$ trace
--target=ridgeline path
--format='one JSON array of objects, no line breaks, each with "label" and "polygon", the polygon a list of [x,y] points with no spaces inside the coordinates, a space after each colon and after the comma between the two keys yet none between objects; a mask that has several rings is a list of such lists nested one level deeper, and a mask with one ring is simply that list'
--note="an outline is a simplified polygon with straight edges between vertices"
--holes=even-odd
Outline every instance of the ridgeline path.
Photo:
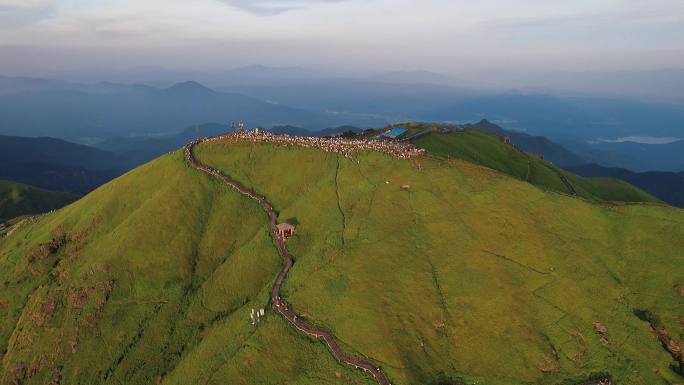
[{"label": "ridgeline path", "polygon": [[277,245],[278,251],[284,262],[284,266],[277,277],[270,293],[272,308],[276,311],[290,324],[300,331],[312,337],[323,339],[337,361],[365,371],[373,376],[380,385],[391,385],[381,368],[365,359],[347,354],[341,348],[337,340],[332,333],[309,324],[304,321],[291,310],[280,295],[281,287],[289,271],[293,265],[293,260],[287,249],[286,240],[280,237],[277,228],[277,215],[271,203],[264,197],[236,182],[218,170],[207,166],[196,160],[193,151],[195,146],[209,139],[202,139],[190,143],[184,146],[185,161],[193,168],[215,177],[219,179],[243,195],[257,202],[267,213],[269,220],[271,237]]},{"label": "ridgeline path", "polygon": [[[284,266],[278,275],[270,293],[272,308],[277,312],[290,324],[298,330],[317,339],[323,339],[337,361],[364,371],[372,375],[375,380],[381,385],[392,385],[380,367],[376,366],[366,359],[350,355],[343,351],[334,335],[328,331],[309,324],[289,309],[286,302],[281,298],[280,291],[283,283],[294,262],[287,248],[286,240],[280,237],[277,228],[277,214],[271,203],[264,197],[233,180],[218,170],[205,165],[195,159],[193,150],[196,145],[210,140],[213,138],[206,138],[194,141],[184,146],[185,161],[193,168],[215,177],[219,179],[243,195],[257,202],[268,215],[270,227],[270,234],[277,246],[278,251],[284,262]],[[601,377],[582,382],[577,385],[614,385],[610,377]],[[566,184],[574,195],[574,189],[563,175],[559,173],[561,178]]]}]

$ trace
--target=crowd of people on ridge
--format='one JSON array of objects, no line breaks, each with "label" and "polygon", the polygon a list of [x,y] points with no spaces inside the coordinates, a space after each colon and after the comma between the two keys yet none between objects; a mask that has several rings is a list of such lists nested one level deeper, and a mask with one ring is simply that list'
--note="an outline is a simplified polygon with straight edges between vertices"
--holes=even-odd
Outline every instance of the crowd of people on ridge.
[{"label": "crowd of people on ridge", "polygon": [[310,137],[304,137],[284,135],[275,135],[268,132],[260,131],[240,131],[211,138],[206,138],[199,141],[232,140],[239,140],[243,141],[272,143],[277,145],[294,146],[298,146],[308,148],[315,147],[327,152],[337,153],[346,157],[350,158],[353,153],[369,150],[384,153],[402,159],[406,159],[413,158],[425,155],[425,150],[408,143],[400,143],[389,141],[354,139],[347,139],[339,137],[330,138]]}]

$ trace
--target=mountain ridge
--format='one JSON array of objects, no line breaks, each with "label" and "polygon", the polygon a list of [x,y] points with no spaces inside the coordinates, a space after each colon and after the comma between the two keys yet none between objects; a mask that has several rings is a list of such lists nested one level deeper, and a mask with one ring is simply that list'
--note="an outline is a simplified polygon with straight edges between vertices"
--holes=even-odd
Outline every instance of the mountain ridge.
[{"label": "mountain ridge", "polygon": [[125,159],[114,153],[83,145],[73,143],[60,139],[46,137],[36,138],[9,136],[0,136],[0,178],[30,185],[49,190],[82,193],[86,193],[126,171]]},{"label": "mountain ridge", "polygon": [[[339,336],[346,349],[377,359],[394,383],[537,383],[541,384],[582,383],[599,375],[620,383],[636,377],[644,382],[677,380],[677,374],[669,368],[672,358],[653,337],[649,325],[634,315],[634,308],[650,310],[675,337],[677,288],[681,271],[682,211],[654,205],[598,204],[545,191],[496,171],[459,160],[419,159],[401,160],[373,151],[362,151],[350,157],[292,144],[213,141],[196,147],[196,158],[268,198],[281,221],[297,222],[297,231],[287,244],[296,262],[281,291],[292,310]],[[216,385],[230,381],[258,384],[371,384],[361,372],[337,364],[322,344],[290,332],[283,320],[269,311],[257,326],[249,322],[250,309],[268,308],[273,278],[283,267],[258,205],[186,165],[181,151],[173,151],[116,179],[71,205],[19,227],[0,243],[0,278],[9,284],[0,294],[0,303],[8,316],[0,320],[1,382],[22,381],[27,385],[46,383],[57,371],[68,382],[146,384],[159,380],[165,385],[199,382]],[[645,271],[632,262],[646,258],[651,262]],[[604,336],[594,330],[597,320],[609,330]],[[619,343],[629,336],[638,348]]]},{"label": "mountain ridge", "polygon": [[257,99],[253,97],[230,92],[218,92],[193,81],[176,83],[166,89],[142,85],[82,85],[39,89],[29,92],[11,93],[10,89],[0,92],[0,113],[5,117],[0,123],[0,133],[29,136],[55,136],[72,140],[87,138],[103,139],[108,137],[167,133],[201,122],[224,122],[245,118],[250,126],[271,126],[289,123],[315,129],[353,122],[357,123],[372,122],[384,124],[385,120],[371,117],[349,114],[336,114],[290,107]]},{"label": "mountain ridge", "polygon": [[610,168],[595,164],[588,164],[565,167],[570,171],[582,176],[591,177],[608,177],[620,179],[632,184],[677,207],[684,208],[684,172],[636,172],[621,168]]}]

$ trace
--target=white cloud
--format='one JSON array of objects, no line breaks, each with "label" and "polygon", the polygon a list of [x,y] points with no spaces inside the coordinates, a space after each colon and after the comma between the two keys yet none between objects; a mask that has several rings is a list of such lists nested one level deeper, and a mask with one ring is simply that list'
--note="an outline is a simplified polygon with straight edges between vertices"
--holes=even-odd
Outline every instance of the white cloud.
[{"label": "white cloud", "polygon": [[612,140],[604,139],[600,139],[596,142],[615,143],[620,143],[631,142],[645,144],[650,144],[659,145],[668,144],[684,140],[683,138],[669,137],[663,137],[641,136],[629,136],[627,137],[623,137],[616,139]]},{"label": "white cloud", "polygon": [[202,64],[224,65],[226,52],[238,52],[243,62],[277,65],[381,67],[387,65],[400,69],[452,70],[466,68],[509,66],[577,70],[580,63],[587,69],[609,69],[617,65],[673,67],[680,65],[671,58],[681,57],[684,48],[684,4],[677,0],[387,0],[0,0],[0,46],[7,45],[49,48],[57,53],[61,47],[79,50],[116,47],[120,52],[137,52],[130,59],[149,63],[164,54],[166,62],[188,50],[203,58]]},{"label": "white cloud", "polygon": [[15,28],[22,25],[29,24],[49,16],[54,10],[56,0],[0,0],[0,29]]},{"label": "white cloud", "polygon": [[325,3],[342,2],[348,0],[219,0],[239,9],[258,15],[277,15],[292,10],[300,9]]},{"label": "white cloud", "polygon": [[51,6],[54,4],[54,0],[0,0],[0,9],[5,9],[28,10],[43,9]]}]

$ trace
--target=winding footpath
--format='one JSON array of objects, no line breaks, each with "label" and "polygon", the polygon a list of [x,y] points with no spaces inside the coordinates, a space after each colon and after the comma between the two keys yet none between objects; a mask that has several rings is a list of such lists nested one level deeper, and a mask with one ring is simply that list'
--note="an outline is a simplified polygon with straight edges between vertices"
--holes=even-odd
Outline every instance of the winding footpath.
[{"label": "winding footpath", "polygon": [[184,148],[186,162],[193,168],[208,174],[219,179],[243,195],[257,202],[267,213],[269,220],[271,237],[277,245],[278,251],[284,262],[284,266],[277,277],[270,294],[271,298],[272,308],[277,312],[290,324],[298,330],[310,336],[324,341],[337,361],[364,371],[372,375],[380,385],[392,385],[381,368],[376,366],[368,360],[345,353],[332,333],[309,324],[289,309],[286,301],[281,298],[280,292],[283,283],[293,265],[293,260],[287,248],[286,240],[280,237],[277,230],[277,214],[270,202],[264,197],[238,183],[218,170],[207,166],[196,160],[193,150],[196,145],[209,140],[208,138],[188,143]]}]

